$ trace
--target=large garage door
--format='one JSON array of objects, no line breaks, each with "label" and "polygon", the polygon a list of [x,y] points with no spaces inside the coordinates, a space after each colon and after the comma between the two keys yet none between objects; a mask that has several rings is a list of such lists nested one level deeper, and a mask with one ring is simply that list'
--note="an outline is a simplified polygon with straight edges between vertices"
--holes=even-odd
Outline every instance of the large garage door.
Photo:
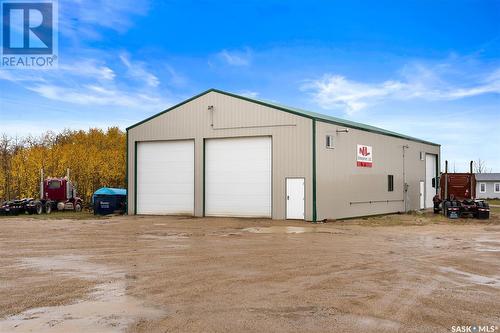
[{"label": "large garage door", "polygon": [[426,154],[426,168],[425,191],[425,208],[429,208],[433,207],[433,198],[436,194],[437,178],[436,180],[437,156],[432,154]]},{"label": "large garage door", "polygon": [[187,140],[185,141],[173,141],[139,142],[137,148],[137,214],[194,214],[194,140]]},{"label": "large garage door", "polygon": [[212,216],[271,217],[271,168],[272,164],[271,137],[254,137],[252,138],[240,138],[212,139],[206,141],[205,152],[206,156],[205,165],[205,215]]}]

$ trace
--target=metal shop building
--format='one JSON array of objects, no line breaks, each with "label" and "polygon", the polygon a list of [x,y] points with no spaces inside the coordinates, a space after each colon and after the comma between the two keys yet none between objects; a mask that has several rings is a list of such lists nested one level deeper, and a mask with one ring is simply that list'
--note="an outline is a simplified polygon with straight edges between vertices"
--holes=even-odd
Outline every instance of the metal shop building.
[{"label": "metal shop building", "polygon": [[128,214],[260,217],[278,219],[302,219],[313,221],[407,211],[433,207],[432,199],[435,194],[440,160],[440,146],[434,143],[363,124],[211,89],[127,128],[127,152]]}]

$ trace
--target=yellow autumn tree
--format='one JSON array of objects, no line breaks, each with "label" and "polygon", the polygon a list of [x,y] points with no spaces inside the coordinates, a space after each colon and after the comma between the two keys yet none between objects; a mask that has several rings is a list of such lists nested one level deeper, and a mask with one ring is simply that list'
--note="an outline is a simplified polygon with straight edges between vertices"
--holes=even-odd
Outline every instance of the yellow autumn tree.
[{"label": "yellow autumn tree", "polygon": [[30,137],[15,140],[4,135],[0,139],[0,198],[8,199],[39,196],[40,169],[43,169],[45,177],[64,177],[69,168],[71,180],[76,184],[78,193],[85,201],[89,202],[93,192],[102,186],[115,187],[125,187],[125,166],[126,160],[125,144],[125,133],[115,127],[105,130],[92,128],[87,131],[80,130],[76,131],[66,130],[60,133],[47,132],[38,137]]}]

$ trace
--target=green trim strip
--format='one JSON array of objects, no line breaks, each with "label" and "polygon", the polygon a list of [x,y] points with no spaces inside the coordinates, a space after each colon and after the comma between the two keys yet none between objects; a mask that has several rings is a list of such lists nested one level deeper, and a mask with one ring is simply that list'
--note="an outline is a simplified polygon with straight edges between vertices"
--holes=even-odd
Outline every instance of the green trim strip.
[{"label": "green trim strip", "polygon": [[202,185],[202,189],[203,201],[202,203],[203,217],[205,217],[205,196],[206,198],[205,191],[205,181],[206,171],[205,173],[206,160],[205,156],[206,152],[205,145],[206,147],[206,141],[204,137],[203,142],[203,170],[202,174],[203,178]]},{"label": "green trim strip", "polygon": [[125,178],[126,198],[126,213],[128,216],[129,202],[129,188],[128,184],[129,174],[129,169],[128,165],[129,161],[129,140],[128,129],[126,132],[126,173]]},{"label": "green trim strip", "polygon": [[137,215],[137,146],[138,142],[136,141],[134,141],[134,215]]},{"label": "green trim strip", "polygon": [[169,108],[140,122],[134,124],[127,128],[127,130],[131,129],[144,123],[163,114],[179,107],[191,101],[211,92],[215,92],[243,100],[279,110],[303,117],[323,122],[347,127],[373,133],[385,135],[412,141],[437,146],[441,145],[434,143],[398,133],[386,130],[376,127],[360,123],[350,121],[313,112],[281,105],[274,103],[246,97],[216,89],[210,89]]},{"label": "green trim strip", "polygon": [[316,184],[316,121],[314,118],[312,121],[312,206],[313,211],[312,218],[313,222],[317,222],[317,213],[316,192],[317,191]]}]

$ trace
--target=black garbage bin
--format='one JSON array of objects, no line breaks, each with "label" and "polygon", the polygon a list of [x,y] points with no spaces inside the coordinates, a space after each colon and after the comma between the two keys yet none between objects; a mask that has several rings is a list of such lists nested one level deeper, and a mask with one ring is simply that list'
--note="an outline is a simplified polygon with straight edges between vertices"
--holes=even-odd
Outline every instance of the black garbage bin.
[{"label": "black garbage bin", "polygon": [[101,188],[94,193],[92,198],[94,214],[97,215],[120,214],[124,214],[126,210],[126,189],[114,188],[109,188],[105,187]]}]

